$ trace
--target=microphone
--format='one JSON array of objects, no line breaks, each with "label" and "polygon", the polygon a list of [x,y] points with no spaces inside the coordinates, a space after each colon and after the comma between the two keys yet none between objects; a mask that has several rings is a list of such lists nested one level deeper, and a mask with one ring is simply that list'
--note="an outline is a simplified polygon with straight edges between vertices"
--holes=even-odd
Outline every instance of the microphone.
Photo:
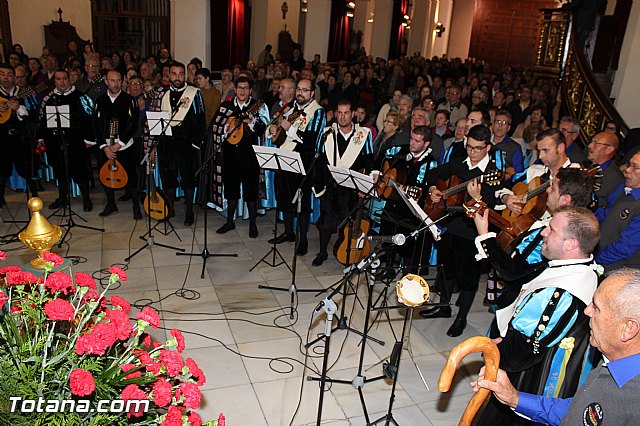
[{"label": "microphone", "polygon": [[368,240],[373,241],[386,242],[394,244],[400,246],[404,245],[406,241],[406,237],[405,235],[400,233],[392,236],[371,236],[367,237]]}]

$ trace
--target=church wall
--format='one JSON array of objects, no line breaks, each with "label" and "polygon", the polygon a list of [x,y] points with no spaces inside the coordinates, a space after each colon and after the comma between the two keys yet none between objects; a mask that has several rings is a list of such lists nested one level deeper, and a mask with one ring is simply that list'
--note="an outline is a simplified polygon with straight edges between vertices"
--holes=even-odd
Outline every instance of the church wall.
[{"label": "church wall", "polygon": [[180,0],[179,2],[171,1],[171,53],[175,59],[186,64],[194,57],[200,58],[203,62],[203,66],[210,67],[211,61],[211,41],[209,20],[210,12],[209,8],[211,3],[207,0]]},{"label": "church wall", "polygon": [[475,8],[475,4],[476,0],[455,0],[453,8],[450,30],[448,53],[449,57],[457,57],[464,58],[468,57],[472,30],[473,26],[473,19]]},{"label": "church wall", "polygon": [[640,99],[640,87],[637,75],[640,68],[640,6],[637,1],[633,3],[621,51],[619,69],[616,73],[611,96],[616,99],[614,105],[626,123],[631,128],[635,128],[640,127],[640,115],[638,105],[638,99]]},{"label": "church wall", "polygon": [[39,57],[42,53],[42,48],[45,44],[44,30],[43,26],[60,19],[57,11],[60,7],[63,12],[62,17],[63,21],[70,21],[71,25],[75,26],[78,36],[86,40],[92,38],[91,4],[89,0],[58,0],[54,2],[49,0],[8,0],[12,37],[13,43],[21,44],[26,54],[32,57]]},{"label": "church wall", "polygon": [[329,33],[330,26],[331,0],[314,0],[308,2],[308,11],[306,19],[305,36],[305,46],[303,46],[303,54],[306,59],[313,59],[313,55],[317,53],[321,55],[321,61],[327,61]]}]

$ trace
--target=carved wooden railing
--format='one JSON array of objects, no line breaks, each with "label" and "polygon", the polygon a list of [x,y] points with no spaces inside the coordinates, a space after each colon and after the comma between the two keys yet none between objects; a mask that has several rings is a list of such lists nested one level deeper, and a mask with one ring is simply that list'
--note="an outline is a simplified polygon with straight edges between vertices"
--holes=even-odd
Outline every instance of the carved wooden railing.
[{"label": "carved wooden railing", "polygon": [[577,47],[571,23],[571,12],[558,9],[541,9],[542,19],[541,32],[536,65],[533,70],[539,74],[557,77],[559,80],[563,115],[569,115],[578,119],[581,128],[580,132],[582,140],[589,142],[594,135],[603,130],[607,121],[615,121],[622,137],[628,133],[628,127],[613,105],[608,97],[597,84],[592,71],[581,49]]}]

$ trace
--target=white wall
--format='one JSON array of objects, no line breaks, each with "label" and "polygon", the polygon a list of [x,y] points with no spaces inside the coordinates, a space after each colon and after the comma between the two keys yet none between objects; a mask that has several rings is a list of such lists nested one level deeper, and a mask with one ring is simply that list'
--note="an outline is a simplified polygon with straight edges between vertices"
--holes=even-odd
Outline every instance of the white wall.
[{"label": "white wall", "polygon": [[39,57],[45,44],[44,31],[43,26],[60,19],[57,11],[60,7],[63,12],[62,17],[63,21],[70,21],[71,25],[75,26],[78,36],[86,40],[92,38],[91,4],[89,0],[59,0],[55,1],[47,0],[8,0],[12,38],[13,44],[17,43],[22,45],[26,54],[30,56]]},{"label": "white wall", "polygon": [[408,31],[408,42],[407,55],[412,56],[416,51],[425,56],[425,40],[427,37],[428,25],[427,27],[428,15],[428,2],[417,1],[419,2],[414,2],[414,4],[411,16],[411,27]]},{"label": "white wall", "polygon": [[467,58],[468,56],[475,9],[475,0],[455,0],[453,10],[450,27],[446,31],[450,31],[448,51],[448,55],[451,57]]},{"label": "white wall", "polygon": [[330,28],[331,0],[310,0],[308,3],[308,11],[306,19],[304,55],[305,59],[313,59],[313,55],[317,53],[321,55],[321,61],[326,61],[327,59],[329,34]]},{"label": "white wall", "polygon": [[181,0],[177,3],[175,0],[171,2],[171,35],[170,39],[172,56],[177,60],[186,64],[194,57],[200,58],[203,62],[203,66],[210,67],[211,61],[211,52],[210,13],[210,2],[207,0]]},{"label": "white wall", "polygon": [[445,27],[445,31],[441,37],[435,37],[433,47],[432,56],[441,56],[448,53],[449,39],[452,30],[451,21],[453,6],[453,0],[439,0],[438,4],[439,4],[436,22],[441,22]]},{"label": "white wall", "polygon": [[[278,53],[278,41],[279,33],[284,30],[285,25],[294,42],[299,42],[298,32],[299,28],[300,5],[299,0],[286,0],[288,7],[288,11],[286,17],[283,21],[281,7],[284,0],[252,0],[251,35],[250,58],[256,61],[260,53],[266,44],[270,44],[273,46],[272,55]],[[305,58],[312,56],[303,51]],[[309,16],[306,21],[309,22]]]},{"label": "white wall", "polygon": [[388,58],[390,39],[391,24],[393,4],[391,0],[376,0],[375,7],[375,20],[373,25],[370,54],[375,58],[377,57]]},{"label": "white wall", "polygon": [[631,128],[640,127],[640,116],[638,108],[638,99],[640,99],[640,85],[638,85],[638,70],[640,70],[640,6],[636,0],[632,6],[620,56],[619,69],[616,73],[611,96],[616,98],[614,105],[626,123]]}]

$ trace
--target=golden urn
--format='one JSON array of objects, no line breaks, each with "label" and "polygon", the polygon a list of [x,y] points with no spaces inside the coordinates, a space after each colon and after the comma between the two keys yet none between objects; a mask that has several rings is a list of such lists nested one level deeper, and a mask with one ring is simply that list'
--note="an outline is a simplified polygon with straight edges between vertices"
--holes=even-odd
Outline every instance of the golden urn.
[{"label": "golden urn", "polygon": [[43,206],[43,202],[39,197],[34,197],[29,199],[27,204],[32,214],[31,218],[27,227],[19,234],[19,238],[24,245],[38,253],[38,257],[32,259],[30,263],[32,267],[40,269],[44,268],[45,261],[42,258],[42,253],[50,251],[51,247],[58,242],[62,234],[62,230],[59,226],[51,224],[40,212]]}]

